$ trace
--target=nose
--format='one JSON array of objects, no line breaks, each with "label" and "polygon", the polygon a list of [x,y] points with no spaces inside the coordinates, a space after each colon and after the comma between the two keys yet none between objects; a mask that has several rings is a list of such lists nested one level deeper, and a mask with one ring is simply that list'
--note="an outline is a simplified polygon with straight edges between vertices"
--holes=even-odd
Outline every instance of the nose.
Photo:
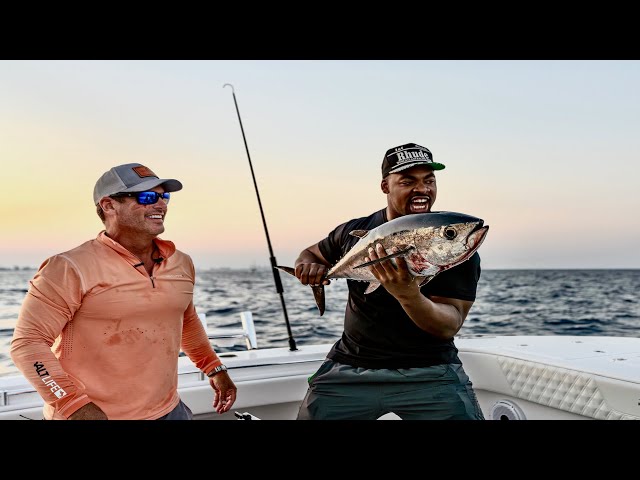
[{"label": "nose", "polygon": [[430,190],[428,183],[424,182],[417,182],[414,188],[414,191],[422,193],[428,193]]},{"label": "nose", "polygon": [[157,202],[153,204],[147,205],[149,206],[151,210],[155,210],[163,213],[167,211],[168,209],[168,203],[167,199],[159,198]]}]

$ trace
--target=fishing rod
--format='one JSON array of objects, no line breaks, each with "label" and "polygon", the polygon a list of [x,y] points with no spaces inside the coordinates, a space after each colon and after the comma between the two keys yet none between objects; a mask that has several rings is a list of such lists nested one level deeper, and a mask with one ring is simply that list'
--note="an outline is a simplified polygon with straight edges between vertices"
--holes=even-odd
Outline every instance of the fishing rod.
[{"label": "fishing rod", "polygon": [[279,294],[283,311],[288,334],[289,347],[291,351],[297,350],[296,344],[293,337],[287,313],[283,292],[284,291],[278,269],[276,268],[277,264],[273,251],[268,230],[255,176],[246,139],[244,130],[234,90],[233,85],[226,83],[223,88],[227,86],[231,87],[234,102],[241,130],[250,168],[255,190],[258,202],[270,255],[270,260],[277,292]]}]

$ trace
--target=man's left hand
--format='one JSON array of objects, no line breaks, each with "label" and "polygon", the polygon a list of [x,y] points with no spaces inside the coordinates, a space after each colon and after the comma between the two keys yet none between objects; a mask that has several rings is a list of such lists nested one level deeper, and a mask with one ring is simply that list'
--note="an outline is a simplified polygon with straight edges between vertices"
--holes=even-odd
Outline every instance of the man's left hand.
[{"label": "man's left hand", "polygon": [[[389,259],[375,264],[368,267],[375,277],[390,294],[396,298],[412,296],[420,293],[420,289],[415,277],[409,271],[406,261],[403,257],[397,257],[394,259]],[[366,262],[379,259],[394,253],[396,248],[392,248],[389,254],[380,243],[376,243],[375,248],[369,248],[368,252],[369,256],[365,258]]]},{"label": "man's left hand", "polygon": [[237,388],[226,371],[222,371],[209,378],[210,384],[214,390],[214,397],[213,406],[217,413],[221,414],[230,410],[236,400]]}]

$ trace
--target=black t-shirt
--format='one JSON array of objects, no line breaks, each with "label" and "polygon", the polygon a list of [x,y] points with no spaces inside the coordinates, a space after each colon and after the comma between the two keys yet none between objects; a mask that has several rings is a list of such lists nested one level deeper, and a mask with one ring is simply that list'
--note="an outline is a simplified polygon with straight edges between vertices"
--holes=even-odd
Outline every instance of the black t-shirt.
[{"label": "black t-shirt", "polygon": [[[344,330],[342,335],[329,352],[328,357],[338,362],[364,368],[403,368],[422,367],[447,363],[461,363],[453,339],[446,340],[433,336],[416,326],[403,309],[398,301],[382,286],[367,295],[363,294],[370,283],[347,279],[349,293],[345,313]],[[477,284],[481,272],[479,255],[476,251],[470,259],[448,270],[441,272],[420,289],[424,296],[434,295],[471,301],[475,301]],[[333,266],[360,239],[348,233],[354,230],[370,230],[387,222],[385,208],[369,216],[351,220],[335,228],[319,245],[321,253]]]}]

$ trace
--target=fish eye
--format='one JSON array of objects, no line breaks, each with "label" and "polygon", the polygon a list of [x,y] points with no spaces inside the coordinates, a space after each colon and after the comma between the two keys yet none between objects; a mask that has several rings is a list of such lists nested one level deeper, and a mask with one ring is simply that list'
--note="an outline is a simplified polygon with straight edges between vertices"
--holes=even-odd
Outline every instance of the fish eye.
[{"label": "fish eye", "polygon": [[453,240],[457,235],[457,234],[456,230],[452,227],[445,227],[443,231],[443,236],[449,240]]}]

